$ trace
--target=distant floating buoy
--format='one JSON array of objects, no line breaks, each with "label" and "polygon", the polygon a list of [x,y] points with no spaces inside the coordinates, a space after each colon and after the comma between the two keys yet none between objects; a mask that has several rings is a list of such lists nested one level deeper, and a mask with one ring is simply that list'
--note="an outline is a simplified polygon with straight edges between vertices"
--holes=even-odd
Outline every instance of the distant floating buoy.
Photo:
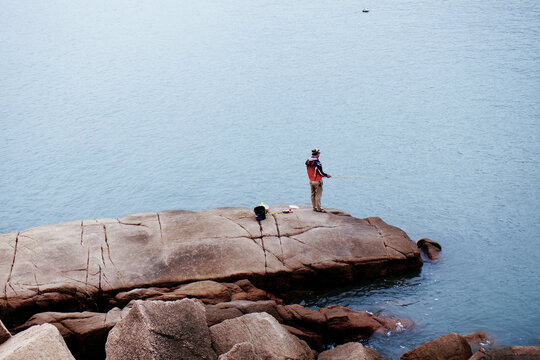
[{"label": "distant floating buoy", "polygon": [[362,12],[364,13],[368,13],[369,11],[369,9],[363,9]]}]

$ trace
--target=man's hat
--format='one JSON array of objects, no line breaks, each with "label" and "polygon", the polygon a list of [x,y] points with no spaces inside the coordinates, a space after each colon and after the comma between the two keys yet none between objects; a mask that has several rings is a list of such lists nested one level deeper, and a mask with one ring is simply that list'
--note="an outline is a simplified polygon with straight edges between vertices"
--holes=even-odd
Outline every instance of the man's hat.
[{"label": "man's hat", "polygon": [[317,148],[313,149],[312,150],[312,155],[318,155],[320,154],[320,150]]}]

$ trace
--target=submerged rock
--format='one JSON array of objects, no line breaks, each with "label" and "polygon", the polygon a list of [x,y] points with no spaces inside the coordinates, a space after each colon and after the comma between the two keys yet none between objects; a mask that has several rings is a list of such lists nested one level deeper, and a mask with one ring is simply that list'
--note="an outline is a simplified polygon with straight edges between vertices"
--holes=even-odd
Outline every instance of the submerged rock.
[{"label": "submerged rock", "polygon": [[[45,311],[74,311],[91,310],[106,311],[113,306],[124,306],[126,302],[140,297],[170,299],[171,292],[156,290],[167,288],[174,289],[172,296],[186,296],[199,292],[200,288],[179,288],[180,285],[204,280],[225,281],[247,279],[263,290],[287,292],[292,289],[326,287],[381,276],[410,269],[418,269],[422,264],[418,249],[403,231],[387,224],[379,218],[358,219],[338,210],[333,210],[326,214],[313,212],[310,207],[302,207],[293,213],[276,213],[259,222],[255,220],[250,208],[222,208],[203,211],[171,211],[131,215],[121,219],[95,219],[41,226],[23,231],[0,235],[0,304],[0,316],[9,327],[17,326],[33,314]],[[214,288],[217,302],[228,298],[227,290],[218,286]]]},{"label": "submerged rock", "polygon": [[439,254],[442,248],[440,244],[428,238],[424,238],[417,241],[417,245],[426,255],[429,259],[434,261],[438,261],[440,258]]}]

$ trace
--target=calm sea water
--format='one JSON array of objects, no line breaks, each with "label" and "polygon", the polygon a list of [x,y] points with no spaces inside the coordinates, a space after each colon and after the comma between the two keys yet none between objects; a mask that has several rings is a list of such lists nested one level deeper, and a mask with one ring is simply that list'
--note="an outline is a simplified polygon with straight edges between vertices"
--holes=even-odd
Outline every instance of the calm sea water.
[{"label": "calm sea water", "polygon": [[415,320],[419,326],[408,332],[373,338],[367,343],[391,358],[444,333],[487,331],[502,345],[540,345],[540,40],[540,3],[536,0],[366,1],[214,1],[31,1],[19,2],[4,0],[0,14],[0,228],[1,234],[48,223],[96,217],[120,217],[131,213],[172,209],[203,209],[221,206],[254,206],[260,203],[309,204],[309,191],[303,163],[313,147],[321,147],[324,170],[337,177],[326,181],[322,204],[342,209],[358,217],[377,216],[405,230],[414,241],[427,236],[443,244],[441,263],[426,263],[421,273],[319,294],[300,301],[312,307],[337,303],[366,311],[383,311]]}]

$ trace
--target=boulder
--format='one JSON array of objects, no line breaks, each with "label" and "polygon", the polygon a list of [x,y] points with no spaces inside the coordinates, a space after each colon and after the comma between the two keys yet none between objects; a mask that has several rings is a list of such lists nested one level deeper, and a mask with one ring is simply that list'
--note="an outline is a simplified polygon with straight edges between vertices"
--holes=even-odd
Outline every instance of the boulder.
[{"label": "boulder", "polygon": [[[112,306],[120,306],[140,296],[147,298],[158,296],[198,296],[202,293],[211,293],[215,303],[231,296],[233,300],[260,297],[258,292],[232,293],[219,285],[207,283],[185,288],[179,286],[199,281],[233,281],[247,279],[256,286],[267,291],[281,290],[285,294],[289,289],[332,286],[361,279],[366,279],[421,267],[422,263],[417,247],[403,231],[387,224],[379,218],[358,219],[338,210],[333,210],[325,214],[313,212],[310,206],[303,206],[291,214],[276,213],[259,222],[255,220],[252,210],[247,208],[221,208],[203,211],[169,211],[131,215],[120,219],[97,219],[68,222],[42,226],[18,232],[0,235],[0,302],[0,316],[8,327],[15,327],[35,313],[49,311],[94,311]],[[173,294],[159,294],[161,288],[174,288]],[[280,205],[269,210],[281,209]]]},{"label": "boulder", "polygon": [[407,352],[401,356],[401,359],[406,360],[468,360],[472,355],[471,349],[465,338],[456,333],[450,333],[430,341],[418,347]]},{"label": "boulder", "polygon": [[536,360],[540,359],[540,346],[511,346],[500,349],[494,350],[486,350],[482,348],[473,355],[469,360],[507,360],[511,359],[520,360]]},{"label": "boulder", "polygon": [[428,238],[424,238],[417,241],[417,247],[421,249],[424,254],[431,260],[433,261],[437,261],[440,259],[439,254],[442,248],[440,244]]},{"label": "boulder", "polygon": [[413,326],[414,322],[404,319],[379,318],[370,313],[347,308],[342,306],[333,305],[326,308],[319,310],[324,314],[327,319],[328,327],[331,331],[342,336],[353,336],[357,338],[365,338],[374,333],[385,333],[389,331],[401,331],[409,328]]},{"label": "boulder", "polygon": [[275,318],[265,313],[252,313],[237,318],[226,320],[219,324],[210,327],[210,331],[212,339],[212,344],[218,355],[228,353],[237,344],[246,342],[253,345],[254,352],[259,357],[263,359],[302,359],[306,360],[315,359],[315,354],[305,342],[292,335],[278,323]]},{"label": "boulder", "polygon": [[385,358],[374,350],[364,347],[363,345],[357,342],[351,342],[336,347],[333,349],[325,351],[319,354],[318,360],[349,360],[353,359],[358,360],[381,360]]},{"label": "boulder", "polygon": [[59,360],[64,360],[75,359],[70,352],[57,328],[49,324],[45,324],[32,327],[10,338],[5,342],[0,345],[0,360],[21,360],[36,359]]},{"label": "boulder", "polygon": [[106,354],[108,360],[125,359],[191,359],[195,360],[216,359],[216,355],[212,349],[210,335],[206,322],[203,305],[196,301],[188,299],[169,302],[159,301],[136,301],[127,315],[115,325],[109,334],[106,344]]},{"label": "boulder", "polygon": [[1,344],[6,341],[11,337],[11,333],[7,330],[1,320],[0,323],[0,344]]}]

